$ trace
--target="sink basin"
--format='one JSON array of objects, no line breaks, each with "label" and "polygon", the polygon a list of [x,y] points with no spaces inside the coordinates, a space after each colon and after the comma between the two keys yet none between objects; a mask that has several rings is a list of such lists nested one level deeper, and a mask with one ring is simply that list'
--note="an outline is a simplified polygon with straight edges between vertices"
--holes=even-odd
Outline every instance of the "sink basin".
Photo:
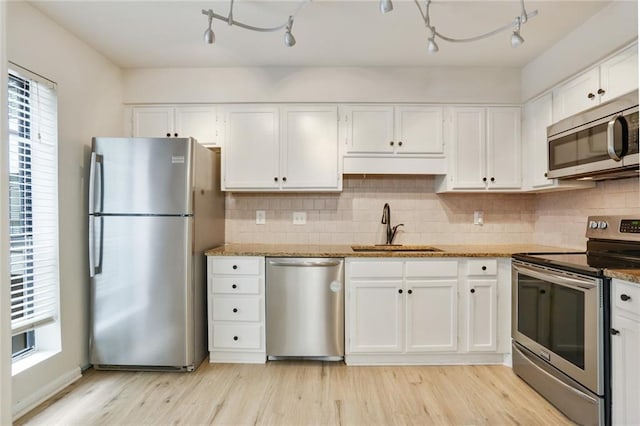
[{"label": "sink basin", "polygon": [[442,252],[443,250],[437,248],[432,246],[422,245],[397,245],[378,244],[374,245],[351,245],[352,250],[357,251],[409,251],[432,252]]}]

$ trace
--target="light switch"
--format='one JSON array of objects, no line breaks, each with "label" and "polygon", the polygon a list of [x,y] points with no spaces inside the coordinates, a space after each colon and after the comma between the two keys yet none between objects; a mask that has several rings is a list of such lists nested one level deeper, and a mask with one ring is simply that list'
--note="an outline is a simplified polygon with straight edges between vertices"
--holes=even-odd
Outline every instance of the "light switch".
[{"label": "light switch", "polygon": [[267,224],[266,223],[266,212],[263,210],[256,210],[256,224],[261,225]]}]

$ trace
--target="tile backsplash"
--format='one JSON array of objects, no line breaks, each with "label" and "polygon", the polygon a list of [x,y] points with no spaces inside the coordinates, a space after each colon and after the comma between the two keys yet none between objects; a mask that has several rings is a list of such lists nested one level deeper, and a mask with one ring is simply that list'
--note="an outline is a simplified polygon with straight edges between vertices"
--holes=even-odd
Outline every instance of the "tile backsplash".
[{"label": "tile backsplash", "polygon": [[[342,193],[228,193],[226,201],[226,241],[233,243],[372,244],[385,243],[385,226],[380,223],[384,203],[390,203],[392,224],[404,223],[394,242],[408,244],[444,244],[533,243],[580,249],[585,247],[584,233],[587,215],[602,214],[640,214],[640,190],[638,178],[600,182],[592,189],[535,194],[439,194],[435,193],[433,176],[408,176],[345,175]],[[293,225],[293,212],[307,212],[306,225]],[[484,225],[473,225],[474,211],[483,211]],[[256,225],[256,210],[265,210],[266,224]]]}]

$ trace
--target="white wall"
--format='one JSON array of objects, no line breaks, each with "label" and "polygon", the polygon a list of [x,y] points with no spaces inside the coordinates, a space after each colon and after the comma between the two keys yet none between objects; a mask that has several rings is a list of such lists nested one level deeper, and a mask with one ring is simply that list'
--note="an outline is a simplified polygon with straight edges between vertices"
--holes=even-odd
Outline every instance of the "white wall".
[{"label": "white wall", "polygon": [[122,72],[105,58],[25,2],[7,2],[7,55],[9,60],[58,83],[59,195],[60,273],[60,312],[62,343],[61,353],[14,377],[12,387],[14,407],[29,402],[40,395],[47,384],[60,383],[73,371],[88,364],[88,283],[86,243],[87,237],[85,168],[90,150],[91,137],[98,135],[122,135]]},{"label": "white wall", "polygon": [[[9,257],[8,244],[8,212],[3,201],[0,205],[4,207],[0,210],[0,424],[5,425],[11,423],[11,382],[10,355],[11,351],[10,318],[10,295],[8,261]],[[2,1],[0,5],[0,117],[7,117],[7,89],[6,54],[6,3]],[[1,118],[0,123],[0,200],[8,200],[8,147],[7,120]]]},{"label": "white wall", "polygon": [[620,0],[613,2],[527,65],[522,70],[522,102],[529,99],[604,58],[614,51],[638,38],[638,1]]},{"label": "white wall", "polygon": [[367,68],[302,68],[269,67],[265,68],[182,68],[160,69],[129,69],[124,71],[124,103],[241,102],[384,102],[485,103],[520,103],[520,70],[515,68],[454,68],[448,67],[414,68],[373,67]]}]

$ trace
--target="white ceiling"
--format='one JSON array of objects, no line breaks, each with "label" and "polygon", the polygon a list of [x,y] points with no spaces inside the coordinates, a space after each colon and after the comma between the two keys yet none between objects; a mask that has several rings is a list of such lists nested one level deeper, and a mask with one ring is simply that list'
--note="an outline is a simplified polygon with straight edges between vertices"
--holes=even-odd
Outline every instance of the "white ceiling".
[{"label": "white ceiling", "polygon": [[[521,28],[525,43],[518,49],[511,48],[509,30],[479,42],[454,44],[439,40],[440,52],[434,55],[427,54],[426,47],[428,32],[413,0],[395,0],[393,12],[384,15],[379,12],[377,0],[316,0],[305,3],[296,18],[293,30],[297,43],[293,48],[284,47],[282,31],[271,33],[257,33],[214,20],[215,44],[207,46],[202,39],[208,18],[200,12],[211,8],[217,14],[228,15],[229,2],[219,0],[206,2],[186,0],[152,1],[67,1],[43,0],[30,3],[123,68],[154,67],[307,66],[495,66],[522,67],[592,16],[610,1],[526,1],[527,11],[538,10],[540,14]],[[520,13],[519,0],[485,1],[433,0],[431,7],[431,22],[439,32],[452,37],[468,37],[490,31],[511,21]],[[234,8],[234,19],[256,26],[279,26],[299,6],[298,1],[238,0]]]}]

